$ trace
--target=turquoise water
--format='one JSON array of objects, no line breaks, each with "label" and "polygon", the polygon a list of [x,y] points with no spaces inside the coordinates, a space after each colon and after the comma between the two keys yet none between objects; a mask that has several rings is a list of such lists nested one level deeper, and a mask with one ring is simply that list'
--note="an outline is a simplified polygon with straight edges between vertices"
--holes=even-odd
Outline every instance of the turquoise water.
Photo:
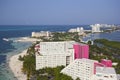
[{"label": "turquoise water", "polygon": [[11,51],[6,53],[2,53],[1,55],[5,55],[6,57],[6,61],[2,63],[1,63],[0,68],[1,72],[0,70],[0,80],[17,80],[14,76],[11,70],[10,69],[8,64],[9,60],[10,57],[16,54],[18,54],[29,47],[32,43],[28,42],[14,42],[10,45],[14,46],[15,49]]}]

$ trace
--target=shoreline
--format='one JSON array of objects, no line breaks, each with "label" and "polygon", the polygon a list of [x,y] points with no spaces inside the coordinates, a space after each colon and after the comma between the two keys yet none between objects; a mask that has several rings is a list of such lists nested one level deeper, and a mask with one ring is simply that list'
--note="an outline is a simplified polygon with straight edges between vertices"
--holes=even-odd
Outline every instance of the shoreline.
[{"label": "shoreline", "polygon": [[9,66],[14,75],[14,78],[17,78],[19,80],[27,80],[27,76],[23,73],[22,74],[22,69],[21,71],[23,64],[23,62],[18,60],[19,56],[21,55],[22,56],[26,55],[27,49],[23,50],[21,53],[11,56],[9,60]]},{"label": "shoreline", "polygon": [[32,42],[41,41],[41,39],[34,38],[28,37],[21,37],[16,40],[14,41],[17,42]]}]

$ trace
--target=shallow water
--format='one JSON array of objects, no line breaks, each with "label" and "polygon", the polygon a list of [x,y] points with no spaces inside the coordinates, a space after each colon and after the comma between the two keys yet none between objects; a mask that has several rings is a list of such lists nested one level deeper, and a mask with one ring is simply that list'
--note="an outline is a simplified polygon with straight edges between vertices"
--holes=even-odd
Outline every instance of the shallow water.
[{"label": "shallow water", "polygon": [[30,42],[14,42],[10,45],[14,46],[15,49],[10,51],[10,52],[5,53],[1,53],[0,56],[0,62],[1,60],[0,65],[0,80],[17,80],[14,76],[11,70],[10,69],[8,63],[9,65],[8,61],[9,63],[9,58],[14,55],[17,54],[18,54],[29,47],[31,44]]}]

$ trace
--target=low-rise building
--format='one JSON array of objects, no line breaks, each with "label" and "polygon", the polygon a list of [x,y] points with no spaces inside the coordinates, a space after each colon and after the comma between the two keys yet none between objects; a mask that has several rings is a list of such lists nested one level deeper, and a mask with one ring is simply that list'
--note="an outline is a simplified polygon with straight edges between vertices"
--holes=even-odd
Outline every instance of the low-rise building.
[{"label": "low-rise building", "polygon": [[40,32],[32,32],[31,38],[32,37],[44,37],[42,36],[46,37],[49,37],[51,34],[51,32],[47,31],[42,31]]},{"label": "low-rise building", "polygon": [[105,65],[101,63],[97,62],[99,61],[87,59],[81,58],[83,59],[77,59],[75,60],[62,70],[61,73],[71,76],[74,80],[77,78],[80,78],[82,80],[117,80],[117,76],[114,68],[110,67],[108,67],[105,63]]},{"label": "low-rise building", "polygon": [[117,80],[117,76],[114,68],[110,67],[96,67],[96,73],[94,79],[95,80]]},{"label": "low-rise building", "polygon": [[94,65],[95,61],[96,63],[99,61],[87,59],[82,58],[84,59],[78,59],[74,60],[74,62],[70,64],[61,71],[61,73],[66,74],[70,76],[75,80],[76,78],[80,78],[82,80],[93,80],[94,76]]}]

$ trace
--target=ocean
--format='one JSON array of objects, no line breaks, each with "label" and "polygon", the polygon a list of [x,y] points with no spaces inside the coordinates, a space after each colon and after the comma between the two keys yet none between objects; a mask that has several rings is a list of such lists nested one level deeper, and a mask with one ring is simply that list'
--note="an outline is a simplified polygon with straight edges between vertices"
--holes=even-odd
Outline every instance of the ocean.
[{"label": "ocean", "polygon": [[[72,28],[80,27],[84,27],[83,28],[88,30],[92,28],[88,25],[35,25],[37,26],[33,25],[29,25],[31,26],[27,25],[28,26],[23,25],[1,25],[0,28],[0,80],[17,80],[14,76],[8,65],[9,57],[11,57],[11,56],[19,53],[28,48],[32,43],[28,42],[19,42],[7,41],[3,40],[3,38],[7,38],[11,40],[18,39],[16,38],[22,37],[31,36],[31,32],[36,31],[34,32],[45,31],[49,31],[53,32],[62,31],[67,31]],[[116,31],[111,33],[106,33],[94,34],[93,33],[92,38],[96,39],[97,38],[104,38],[115,41],[120,41],[120,31]],[[92,35],[89,35],[89,36],[84,39],[91,37],[90,36]]]}]

